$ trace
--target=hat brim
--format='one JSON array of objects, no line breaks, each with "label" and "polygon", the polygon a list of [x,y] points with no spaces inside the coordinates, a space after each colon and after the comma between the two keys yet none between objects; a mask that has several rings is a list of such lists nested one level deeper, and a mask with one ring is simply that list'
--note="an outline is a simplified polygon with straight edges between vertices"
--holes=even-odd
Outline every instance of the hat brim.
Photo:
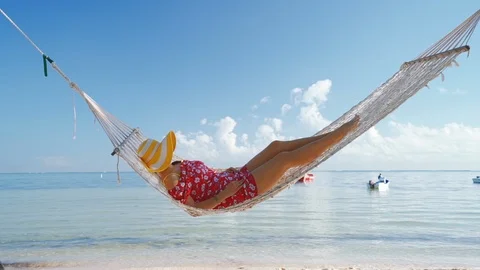
[{"label": "hat brim", "polygon": [[153,173],[155,172],[151,169],[149,167],[140,157],[139,160],[140,162],[146,170],[151,173]]},{"label": "hat brim", "polygon": [[161,147],[165,145],[166,154],[164,162],[159,168],[153,169],[141,159],[140,160],[140,161],[143,165],[150,173],[154,173],[161,172],[167,169],[171,163],[171,162],[173,158],[173,154],[176,148],[176,136],[174,132],[170,130],[161,142]]}]

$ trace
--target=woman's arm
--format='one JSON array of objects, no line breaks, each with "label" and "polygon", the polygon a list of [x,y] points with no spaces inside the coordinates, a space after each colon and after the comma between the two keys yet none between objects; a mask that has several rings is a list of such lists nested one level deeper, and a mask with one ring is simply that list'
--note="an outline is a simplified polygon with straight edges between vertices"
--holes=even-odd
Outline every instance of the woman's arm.
[{"label": "woman's arm", "polygon": [[211,198],[200,202],[195,202],[190,195],[188,197],[185,204],[186,204],[193,207],[205,209],[211,209],[215,207],[224,201],[224,200],[233,195],[242,187],[244,180],[240,181],[234,181],[230,183],[226,186],[224,190],[220,191],[218,194]]},{"label": "woman's arm", "polygon": [[224,168],[214,168],[215,171],[218,172],[230,171],[233,172],[238,171],[243,167],[230,167],[226,169]]},{"label": "woman's arm", "polygon": [[215,196],[209,199],[199,202],[195,202],[190,195],[186,201],[186,205],[188,205],[196,208],[207,209],[212,209],[221,203],[224,199],[220,199],[218,195],[215,195]]}]

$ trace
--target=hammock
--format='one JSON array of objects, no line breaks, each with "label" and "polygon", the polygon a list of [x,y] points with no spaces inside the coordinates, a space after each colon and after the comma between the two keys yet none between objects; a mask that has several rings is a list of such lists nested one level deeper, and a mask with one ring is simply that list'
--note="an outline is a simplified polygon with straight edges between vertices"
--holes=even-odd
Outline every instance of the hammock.
[{"label": "hammock", "polygon": [[[168,198],[173,203],[192,216],[201,216],[231,212],[244,211],[276,195],[293,184],[306,173],[326,160],[376,124],[421,89],[428,86],[429,82],[439,76],[444,79],[442,71],[453,64],[458,65],[455,60],[457,56],[465,52],[469,52],[470,48],[467,44],[480,18],[480,9],[443,38],[429,48],[415,59],[402,64],[398,72],[376,89],[367,97],[325,128],[313,135],[317,135],[332,131],[350,119],[357,113],[360,117],[360,122],[358,128],[314,161],[304,166],[293,168],[287,171],[275,187],[268,192],[245,202],[223,209],[199,209],[182,204],[171,197],[163,186],[159,184],[160,180],[156,174],[149,173],[142,165],[136,153],[136,149],[146,138],[139,128],[132,128],[104,109],[93,99],[65,75],[51,58],[44,54],[34,42],[0,9],[0,11],[13,25],[43,56],[45,77],[47,74],[47,61],[85,101],[100,124],[113,145],[112,156],[116,155],[126,161],[129,166],[133,169],[150,185]],[[175,155],[173,159],[182,159]]]}]

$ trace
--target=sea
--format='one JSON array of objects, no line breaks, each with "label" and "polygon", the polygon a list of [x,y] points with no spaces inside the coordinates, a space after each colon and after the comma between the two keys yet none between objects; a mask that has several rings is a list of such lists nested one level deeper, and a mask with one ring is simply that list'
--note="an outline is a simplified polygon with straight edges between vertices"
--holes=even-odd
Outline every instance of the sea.
[{"label": "sea", "polygon": [[233,266],[239,269],[251,267],[265,267],[309,269],[424,269],[450,269],[457,268],[480,269],[480,184],[474,184],[472,178],[480,173],[473,171],[385,171],[380,172],[390,181],[389,189],[385,191],[369,190],[366,182],[376,178],[379,172],[367,171],[313,171],[315,178],[311,184],[296,184],[272,198],[246,211],[210,216],[192,217],[132,172],[121,173],[122,183],[117,183],[117,173],[50,173],[0,174],[0,261],[4,269],[134,269],[160,267],[216,267],[220,269]]}]

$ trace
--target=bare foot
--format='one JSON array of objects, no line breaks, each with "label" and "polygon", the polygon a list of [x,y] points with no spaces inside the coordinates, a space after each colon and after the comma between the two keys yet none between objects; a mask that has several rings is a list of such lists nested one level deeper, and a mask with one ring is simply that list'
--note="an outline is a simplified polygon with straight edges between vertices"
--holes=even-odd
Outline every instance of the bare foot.
[{"label": "bare foot", "polygon": [[345,123],[337,129],[342,130],[342,132],[348,133],[358,127],[358,124],[360,119],[359,115],[355,115],[355,117],[351,120]]},{"label": "bare foot", "polygon": [[358,125],[360,119],[358,115],[354,115],[356,116],[351,120],[345,123],[332,132],[329,136],[325,137],[327,141],[330,140],[328,143],[331,145],[328,148],[339,142],[352,131],[359,126]]}]

